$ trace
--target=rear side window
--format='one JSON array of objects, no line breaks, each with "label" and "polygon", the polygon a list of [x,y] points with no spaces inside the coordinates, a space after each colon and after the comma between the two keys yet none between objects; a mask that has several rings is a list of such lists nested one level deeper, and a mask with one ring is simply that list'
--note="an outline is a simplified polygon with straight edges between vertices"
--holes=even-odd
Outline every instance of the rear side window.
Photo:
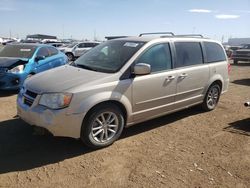
[{"label": "rear side window", "polygon": [[218,62],[219,61],[225,61],[226,59],[226,57],[224,51],[221,46],[215,43],[211,42],[204,42],[204,44],[206,55],[206,63]]},{"label": "rear side window", "polygon": [[151,67],[151,72],[156,72],[163,71],[169,69],[171,69],[171,55],[170,51],[169,44],[160,44],[156,45],[147,50],[136,62],[137,63],[145,63],[150,65]]},{"label": "rear side window", "polygon": [[177,59],[175,67],[177,68],[180,67],[189,66],[203,63],[203,58],[201,46],[199,42],[175,42],[175,46]]},{"label": "rear side window", "polygon": [[42,56],[49,57],[49,53],[48,48],[44,47],[41,47],[37,53],[37,56]]},{"label": "rear side window", "polygon": [[52,47],[48,47],[50,55],[51,56],[58,54],[58,50],[56,48]]},{"label": "rear side window", "polygon": [[85,48],[86,46],[86,44],[84,43],[80,43],[78,46],[78,48]]},{"label": "rear side window", "polygon": [[93,47],[94,46],[93,43],[85,43],[85,47]]}]

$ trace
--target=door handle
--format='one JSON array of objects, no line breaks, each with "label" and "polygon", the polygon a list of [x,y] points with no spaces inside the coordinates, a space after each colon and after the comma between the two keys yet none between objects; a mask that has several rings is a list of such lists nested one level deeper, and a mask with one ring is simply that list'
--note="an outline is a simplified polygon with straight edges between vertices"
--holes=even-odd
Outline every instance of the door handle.
[{"label": "door handle", "polygon": [[185,73],[182,73],[179,77],[179,78],[183,79],[187,77],[189,75]]},{"label": "door handle", "polygon": [[174,77],[176,76],[168,76],[166,79],[166,81],[170,81],[176,78]]}]

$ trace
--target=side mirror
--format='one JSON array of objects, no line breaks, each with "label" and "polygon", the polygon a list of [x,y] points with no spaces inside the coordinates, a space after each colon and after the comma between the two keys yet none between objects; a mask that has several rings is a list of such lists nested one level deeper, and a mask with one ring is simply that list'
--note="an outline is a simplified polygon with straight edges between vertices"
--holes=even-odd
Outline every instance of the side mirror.
[{"label": "side mirror", "polygon": [[38,61],[43,60],[45,59],[45,56],[37,56],[35,59],[36,62],[40,62]]},{"label": "side mirror", "polygon": [[151,73],[151,65],[143,63],[139,63],[135,65],[134,68],[134,74],[137,75],[146,75]]}]

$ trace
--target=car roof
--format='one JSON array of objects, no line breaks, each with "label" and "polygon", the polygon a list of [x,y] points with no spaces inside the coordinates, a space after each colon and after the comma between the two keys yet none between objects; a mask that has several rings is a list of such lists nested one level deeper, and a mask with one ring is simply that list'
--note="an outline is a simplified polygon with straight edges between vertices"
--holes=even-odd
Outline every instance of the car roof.
[{"label": "car roof", "polygon": [[153,41],[151,42],[170,41],[194,41],[198,42],[205,41],[219,43],[218,41],[207,38],[201,37],[183,36],[159,36],[161,37],[153,36],[137,36],[133,37],[128,37],[113,39],[114,40],[137,42],[145,42],[145,43],[149,42]]},{"label": "car roof", "polygon": [[[79,44],[80,43],[100,43],[102,42],[94,41],[81,41],[79,42],[75,42]],[[72,44],[73,44],[73,43],[72,42]]]}]

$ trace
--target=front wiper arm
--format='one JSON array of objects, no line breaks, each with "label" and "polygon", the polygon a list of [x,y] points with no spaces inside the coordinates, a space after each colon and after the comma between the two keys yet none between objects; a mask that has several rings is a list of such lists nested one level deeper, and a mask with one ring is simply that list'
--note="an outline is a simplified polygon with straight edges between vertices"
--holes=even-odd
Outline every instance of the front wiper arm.
[{"label": "front wiper arm", "polygon": [[97,69],[95,69],[95,68],[84,65],[74,63],[75,66],[83,68],[88,70],[97,71]]}]

